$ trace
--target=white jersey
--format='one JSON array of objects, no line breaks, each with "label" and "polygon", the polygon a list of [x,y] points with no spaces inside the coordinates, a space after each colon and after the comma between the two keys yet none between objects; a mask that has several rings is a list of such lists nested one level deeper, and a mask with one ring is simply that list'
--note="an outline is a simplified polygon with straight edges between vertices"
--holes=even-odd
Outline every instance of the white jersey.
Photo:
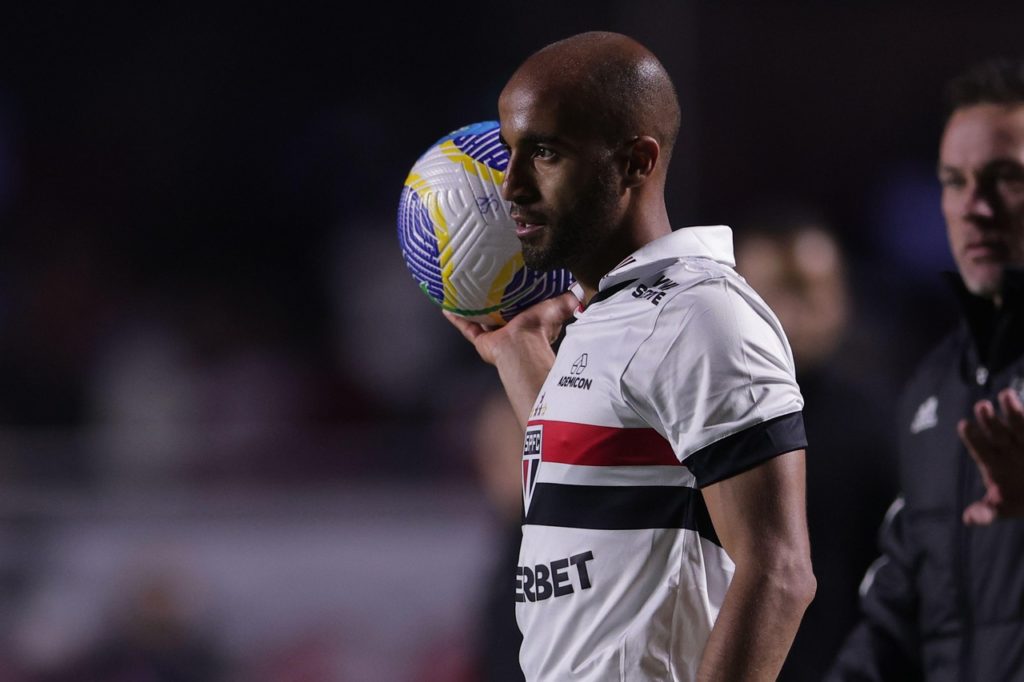
[{"label": "white jersey", "polygon": [[692,680],[734,571],[734,564],[720,545],[699,489],[753,467],[769,458],[805,446],[801,411],[803,403],[795,378],[791,351],[776,316],[734,270],[729,227],[687,227],[643,246],[601,280],[598,294],[567,328],[554,365],[534,405],[526,430],[522,469],[524,505],[523,539],[516,579],[517,619],[525,637],[519,658],[528,681]]}]

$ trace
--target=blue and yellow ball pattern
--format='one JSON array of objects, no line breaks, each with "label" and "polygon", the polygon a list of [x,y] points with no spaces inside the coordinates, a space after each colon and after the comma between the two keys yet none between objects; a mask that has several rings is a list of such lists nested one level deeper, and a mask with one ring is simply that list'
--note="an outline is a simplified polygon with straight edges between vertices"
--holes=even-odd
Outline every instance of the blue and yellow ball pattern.
[{"label": "blue and yellow ball pattern", "polygon": [[405,181],[398,207],[398,239],[405,263],[423,292],[443,309],[485,324],[502,325],[527,307],[567,290],[573,280],[567,270],[540,272],[525,267],[514,224],[499,191],[510,156],[499,138],[497,121],[485,121],[463,127],[441,138],[416,161]]}]

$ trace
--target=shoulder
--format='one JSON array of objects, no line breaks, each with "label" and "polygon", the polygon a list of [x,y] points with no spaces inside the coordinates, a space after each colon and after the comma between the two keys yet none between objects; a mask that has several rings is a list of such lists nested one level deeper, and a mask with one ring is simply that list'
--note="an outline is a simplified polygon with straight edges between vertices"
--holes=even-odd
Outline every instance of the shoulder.
[{"label": "shoulder", "polygon": [[[712,367],[717,378],[723,381],[737,380],[748,383],[753,373],[762,378],[777,375],[789,383],[794,372],[792,353],[780,323],[760,298],[732,268],[708,259],[681,259],[663,270],[656,276],[637,281],[631,296],[652,296],[648,310],[654,321],[644,326],[643,338],[634,346],[636,350],[630,369],[642,368],[640,374],[660,377],[685,376],[692,381],[695,371],[699,376]],[[652,379],[641,378],[645,386]]]},{"label": "shoulder", "polygon": [[666,290],[664,310],[658,324],[671,327],[699,326],[720,342],[723,338],[764,334],[784,337],[780,323],[767,305],[746,281],[729,266],[706,258],[681,259],[665,269],[653,282],[638,282],[648,287]]}]

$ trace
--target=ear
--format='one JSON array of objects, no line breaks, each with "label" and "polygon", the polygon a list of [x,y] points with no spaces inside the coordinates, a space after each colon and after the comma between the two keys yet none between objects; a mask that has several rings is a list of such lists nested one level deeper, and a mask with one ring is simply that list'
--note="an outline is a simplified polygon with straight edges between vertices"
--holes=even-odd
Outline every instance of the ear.
[{"label": "ear", "polygon": [[649,136],[639,136],[627,146],[627,160],[624,178],[625,187],[636,187],[648,181],[655,171],[660,154],[660,146],[656,140]]}]

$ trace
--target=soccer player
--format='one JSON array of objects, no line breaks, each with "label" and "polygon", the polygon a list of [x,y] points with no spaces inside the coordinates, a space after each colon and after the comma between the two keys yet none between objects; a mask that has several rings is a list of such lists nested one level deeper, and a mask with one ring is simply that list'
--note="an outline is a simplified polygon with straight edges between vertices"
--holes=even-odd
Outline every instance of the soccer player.
[{"label": "soccer player", "polygon": [[[803,402],[794,378],[791,351],[776,317],[734,271],[730,230],[723,226],[671,229],[664,201],[666,170],[681,122],[677,96],[663,65],[643,46],[622,34],[586,33],[552,44],[529,57],[506,83],[498,102],[502,137],[511,154],[503,185],[527,264],[535,268],[569,267],[578,283],[579,300],[571,293],[539,304],[496,331],[449,315],[485,361],[494,364],[526,433],[523,455],[524,538],[513,592],[524,637],[519,658],[527,680],[775,680],[814,589],[805,519]],[[551,346],[570,316],[557,355]]]},{"label": "soccer player", "polygon": [[881,534],[883,555],[868,572],[861,587],[863,618],[848,639],[828,680],[974,680],[996,682],[1024,680],[1024,519],[1012,518],[1024,509],[1024,412],[1021,401],[1024,382],[1024,61],[996,61],[982,65],[950,82],[950,112],[940,144],[938,169],[948,240],[960,275],[950,277],[963,313],[963,323],[927,356],[906,388],[899,417],[902,497],[891,507]]}]

